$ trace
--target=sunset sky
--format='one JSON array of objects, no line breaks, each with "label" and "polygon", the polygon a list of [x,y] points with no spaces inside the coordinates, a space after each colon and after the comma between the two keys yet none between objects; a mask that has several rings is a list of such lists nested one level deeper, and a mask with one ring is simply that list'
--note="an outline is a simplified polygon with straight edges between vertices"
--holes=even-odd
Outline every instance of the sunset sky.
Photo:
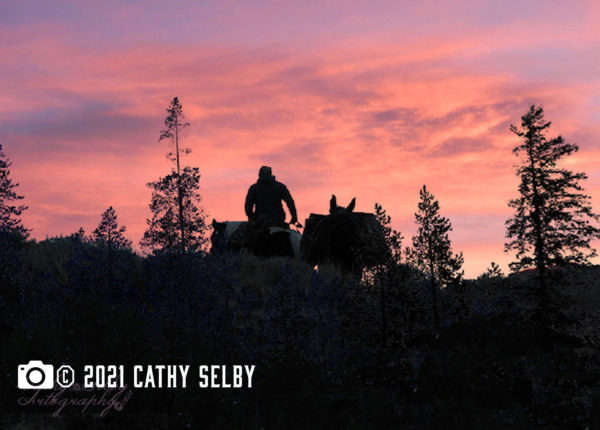
[{"label": "sunset sky", "polygon": [[69,234],[82,227],[89,232],[97,226],[102,211],[112,204],[130,239],[137,243],[144,232],[151,192],[145,184],[169,173],[168,145],[158,140],[169,101],[178,95],[191,125],[182,142],[193,151],[183,162],[200,168],[202,203],[211,220],[243,220],[243,198],[262,164],[271,165],[276,178],[287,185],[295,199],[301,221],[312,212],[325,213],[332,192],[343,205],[356,197],[358,211],[372,212],[375,202],[382,204],[410,245],[419,190],[425,184],[440,202],[442,214],[451,220],[453,249],[464,253],[466,276],[475,277],[496,260],[504,270],[511,257],[503,252],[506,219],[512,214],[506,202],[516,196],[518,180],[514,173],[516,137],[509,132],[510,123],[518,124],[530,103],[541,104],[553,125],[549,132],[579,145],[580,151],[568,160],[569,167],[589,174],[585,188],[600,213],[600,5],[595,1],[310,1],[22,1],[0,2],[0,143],[13,163],[11,171],[29,208],[22,218],[36,239]]}]

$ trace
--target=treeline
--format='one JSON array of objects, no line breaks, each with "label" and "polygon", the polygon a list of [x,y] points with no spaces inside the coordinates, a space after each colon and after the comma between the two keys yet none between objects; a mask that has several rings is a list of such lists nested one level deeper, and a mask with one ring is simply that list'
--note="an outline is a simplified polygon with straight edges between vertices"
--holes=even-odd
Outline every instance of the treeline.
[{"label": "treeline", "polygon": [[[583,267],[595,253],[590,241],[599,236],[595,215],[579,184],[586,176],[558,167],[558,162],[578,149],[561,138],[546,139],[542,108],[532,106],[513,130],[523,141],[514,151],[521,158],[519,196],[510,202],[516,213],[507,222],[507,250],[517,250],[512,274],[506,277],[495,263],[475,281],[463,280],[463,255],[453,251],[448,234],[452,228],[434,195],[423,185],[415,218],[418,228],[408,247],[381,204],[374,207],[390,251],[388,260],[365,272],[363,278],[321,276],[301,261],[279,258],[262,260],[248,255],[206,253],[206,217],[199,204],[197,167],[180,166],[180,131],[188,125],[177,97],[170,104],[161,138],[174,144],[172,173],[148,184],[154,190],[142,246],[151,252],[143,258],[134,252],[112,206],[102,214],[97,229],[38,242],[27,240],[28,232],[19,218],[25,209],[9,172],[10,162],[0,154],[0,334],[3,340],[1,372],[14,377],[16,365],[38,358],[51,363],[188,364],[257,364],[256,387],[252,390],[137,390],[124,412],[101,419],[92,415],[68,415],[73,426],[108,428],[280,428],[316,427],[432,428],[531,427],[545,423],[559,427],[585,428],[600,414],[600,364],[600,296],[598,267]],[[20,409],[14,401],[20,395],[13,377],[1,392],[2,405],[10,405],[2,424],[8,428],[21,420],[23,412],[36,415],[40,409]]]},{"label": "treeline", "polygon": [[[537,315],[539,302],[531,286],[536,274],[526,273],[504,277],[494,267],[477,280],[451,284],[434,292],[427,274],[403,262],[374,271],[363,279],[324,279],[298,260],[283,258],[262,259],[240,254],[165,253],[142,258],[127,249],[115,249],[110,262],[107,249],[76,235],[39,242],[11,242],[2,236],[3,273],[0,330],[3,342],[0,370],[9,376],[0,397],[6,407],[4,427],[27,418],[51,427],[50,408],[18,407],[15,400],[24,394],[16,388],[15,367],[34,358],[51,363],[68,363],[77,369],[86,364],[192,364],[256,364],[256,378],[253,390],[201,390],[196,387],[178,390],[136,390],[124,411],[103,417],[66,411],[64,419],[79,427],[120,428],[208,428],[391,427],[463,427],[512,422],[518,427],[534,426],[540,419],[565,429],[567,423],[581,429],[591,419],[600,372],[596,357],[600,355],[600,300],[598,267],[565,269],[549,285],[550,324],[543,325]],[[436,293],[437,312],[431,307]]]},{"label": "treeline", "polygon": [[[520,178],[518,197],[507,203],[516,212],[506,222],[507,229],[505,251],[516,251],[516,258],[510,265],[512,272],[535,267],[541,291],[545,288],[549,268],[588,264],[597,254],[590,241],[600,238],[599,217],[592,209],[590,196],[584,194],[581,182],[588,177],[582,172],[573,172],[560,163],[562,159],[578,151],[578,145],[565,142],[562,137],[548,138],[545,134],[552,123],[545,121],[542,107],[532,105],[522,118],[520,126],[511,125],[510,130],[522,140],[512,152],[520,159],[515,171]],[[155,254],[201,252],[207,250],[207,231],[206,214],[200,206],[199,184],[200,176],[198,167],[182,166],[181,157],[190,153],[192,149],[180,147],[181,135],[189,125],[179,100],[176,96],[169,105],[159,141],[167,141],[173,149],[166,156],[175,164],[169,174],[146,184],[153,190],[150,206],[152,217],[146,220],[147,228],[140,242],[142,248]],[[403,261],[427,272],[431,282],[432,292],[462,280],[463,253],[453,253],[448,234],[452,229],[450,221],[440,214],[440,204],[424,184],[420,192],[420,200],[415,218],[419,232],[412,238],[412,245],[402,251],[402,234],[390,228],[390,218],[381,205],[375,204],[375,212],[386,233],[386,240],[392,256],[391,262]],[[24,197],[17,193],[17,186],[10,177],[10,164],[0,147],[0,231],[9,232],[28,238],[28,231],[22,224],[20,216],[27,207],[18,203]],[[99,226],[87,239],[107,249],[109,256],[113,249],[130,248],[132,244],[124,235],[125,227],[118,225],[116,213],[111,205],[103,214]]]}]

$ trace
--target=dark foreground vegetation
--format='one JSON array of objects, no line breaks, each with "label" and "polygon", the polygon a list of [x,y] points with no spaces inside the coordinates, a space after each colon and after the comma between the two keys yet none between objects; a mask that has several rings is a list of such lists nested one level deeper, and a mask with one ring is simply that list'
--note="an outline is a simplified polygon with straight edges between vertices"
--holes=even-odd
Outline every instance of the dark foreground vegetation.
[{"label": "dark foreground vegetation", "polygon": [[[323,279],[302,262],[285,258],[265,259],[239,255],[169,254],[142,258],[127,250],[115,250],[109,267],[107,252],[78,236],[26,242],[17,235],[3,234],[1,255],[0,334],[2,341],[1,369],[5,377],[0,400],[4,410],[0,426],[7,428],[378,428],[599,428],[600,420],[600,267],[574,267],[549,271],[549,298],[540,314],[534,271],[504,277],[493,269],[476,280],[463,282],[439,290],[439,331],[435,327],[427,277],[415,269],[395,263],[360,280],[339,278]],[[122,411],[80,413],[78,408],[65,409],[58,417],[51,416],[56,408],[16,404],[24,392],[15,388],[17,365],[37,358],[53,364],[69,363],[76,369],[85,364],[190,364],[193,377],[199,364],[256,364],[255,386],[251,389],[136,389]]]},{"label": "dark foreground vegetation", "polygon": [[[9,173],[10,162],[0,150],[0,370],[3,376],[0,427],[26,429],[276,428],[331,428],[494,429],[499,428],[600,429],[600,267],[588,265],[597,252],[592,241],[600,238],[599,219],[580,183],[587,175],[562,168],[558,161],[578,150],[577,145],[545,136],[551,123],[544,120],[542,107],[531,106],[517,127],[510,128],[522,141],[513,151],[518,157],[519,195],[508,203],[515,213],[508,221],[506,251],[517,252],[507,278],[495,264],[476,280],[463,280],[463,253],[453,251],[448,233],[453,229],[433,194],[423,185],[415,218],[417,229],[410,247],[402,248],[402,234],[391,227],[391,217],[376,203],[374,215],[383,234],[366,234],[340,246],[345,234],[321,246],[332,251],[317,264],[345,261],[349,276],[322,269],[319,275],[301,260],[280,257],[265,259],[238,253],[207,254],[206,215],[199,205],[199,169],[180,165],[180,156],[190,152],[180,147],[179,131],[188,126],[178,97],[173,99],[159,140],[167,139],[175,149],[167,155],[175,164],[170,174],[151,183],[151,214],[141,245],[153,254],[143,257],[134,253],[112,205],[103,214],[98,228],[87,237],[82,230],[68,237],[31,242],[19,216],[27,209]],[[37,359],[54,365],[69,364],[80,373],[84,365],[191,365],[187,388],[126,388],[117,402],[85,409],[81,404],[91,392],[68,390],[61,399],[77,404],[33,403],[33,390],[18,390],[18,366]],[[198,388],[198,365],[256,365],[252,389]],[[354,217],[350,208],[339,208],[332,198],[330,221]],[[386,252],[372,254],[384,244]]]}]

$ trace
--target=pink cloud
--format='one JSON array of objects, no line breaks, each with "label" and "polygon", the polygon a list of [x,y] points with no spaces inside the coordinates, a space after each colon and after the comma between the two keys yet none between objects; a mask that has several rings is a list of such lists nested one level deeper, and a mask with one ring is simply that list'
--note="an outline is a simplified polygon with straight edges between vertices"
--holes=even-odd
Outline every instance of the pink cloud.
[{"label": "pink cloud", "polygon": [[[135,243],[143,234],[150,195],[145,183],[169,172],[166,144],[157,142],[166,107],[173,96],[179,96],[192,125],[183,140],[194,151],[185,161],[200,168],[204,208],[216,219],[242,219],[244,196],[262,164],[272,165],[278,178],[290,186],[301,216],[325,211],[332,192],[344,203],[357,196],[357,210],[371,211],[375,202],[383,204],[408,240],[413,231],[419,188],[426,183],[440,201],[445,215],[455,219],[454,248],[465,252],[467,275],[479,275],[490,260],[507,262],[503,251],[504,221],[510,213],[505,203],[516,194],[517,179],[512,168],[516,161],[510,151],[518,142],[508,129],[532,103],[542,103],[554,124],[551,135],[560,134],[582,146],[573,168],[586,171],[591,178],[585,186],[599,211],[600,191],[600,104],[599,59],[592,49],[600,35],[589,23],[599,16],[597,8],[550,9],[545,18],[528,22],[507,12],[479,6],[479,2],[461,2],[453,11],[428,4],[401,8],[391,1],[374,13],[362,2],[346,9],[332,6],[318,9],[318,23],[311,23],[309,11],[291,5],[236,11],[225,20],[223,8],[212,5],[189,9],[190,16],[211,13],[225,28],[193,37],[193,25],[178,8],[175,13],[182,21],[181,43],[151,35],[145,26],[124,29],[126,21],[108,7],[94,5],[123,38],[122,44],[109,37],[95,45],[105,25],[96,22],[89,37],[70,25],[63,28],[52,23],[11,25],[12,33],[0,47],[6,66],[0,73],[0,139],[14,164],[13,172],[30,207],[24,218],[36,238],[76,231],[81,226],[92,231],[105,207],[113,205]],[[155,9],[132,5],[125,12],[149,23],[161,21]],[[296,18],[259,30],[259,22],[273,23],[288,13]],[[327,29],[327,19],[339,12],[340,22]],[[325,39],[303,32],[312,25]],[[358,23],[367,30],[362,36],[351,29]],[[261,33],[255,37],[237,38],[253,29]],[[259,20],[233,31],[235,25],[251,19]],[[562,20],[561,32],[550,31]],[[70,11],[88,16],[89,11]]]}]

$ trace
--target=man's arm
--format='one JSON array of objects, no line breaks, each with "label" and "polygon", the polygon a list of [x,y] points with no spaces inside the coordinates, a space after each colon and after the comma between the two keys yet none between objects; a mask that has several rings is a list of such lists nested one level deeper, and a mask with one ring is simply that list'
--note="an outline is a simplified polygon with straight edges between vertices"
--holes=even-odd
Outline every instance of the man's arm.
[{"label": "man's arm", "polygon": [[250,220],[253,214],[253,207],[255,202],[255,198],[254,194],[255,194],[253,186],[251,186],[248,191],[246,198],[245,205],[245,211],[246,215],[248,218],[248,220]]},{"label": "man's arm", "polygon": [[286,204],[289,210],[291,217],[291,221],[289,223],[294,224],[298,222],[296,209],[294,201],[289,191],[285,185],[284,184],[283,191],[283,196],[282,198]]}]

